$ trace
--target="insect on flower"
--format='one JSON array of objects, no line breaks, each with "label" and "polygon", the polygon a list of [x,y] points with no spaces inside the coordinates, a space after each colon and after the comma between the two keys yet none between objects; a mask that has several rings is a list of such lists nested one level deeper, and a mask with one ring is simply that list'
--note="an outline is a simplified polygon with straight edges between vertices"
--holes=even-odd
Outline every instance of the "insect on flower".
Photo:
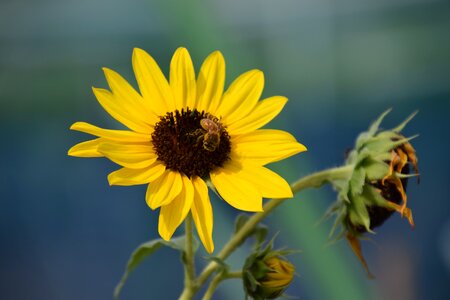
[{"label": "insect on flower", "polygon": [[203,148],[208,151],[212,152],[216,150],[220,143],[220,137],[223,131],[223,128],[218,118],[208,114],[207,117],[201,120],[200,124],[205,133],[199,137],[199,139],[203,138]]}]

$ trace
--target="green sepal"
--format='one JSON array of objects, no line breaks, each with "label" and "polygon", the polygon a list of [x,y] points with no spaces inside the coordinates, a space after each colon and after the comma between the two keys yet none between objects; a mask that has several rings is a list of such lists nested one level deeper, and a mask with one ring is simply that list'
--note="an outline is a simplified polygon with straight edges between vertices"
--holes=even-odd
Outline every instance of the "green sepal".
[{"label": "green sepal", "polygon": [[381,140],[386,139],[384,140],[389,140],[396,139],[404,137],[396,132],[390,131],[382,131],[375,135],[372,140]]},{"label": "green sepal", "polygon": [[404,127],[417,115],[418,111],[415,111],[409,116],[400,124],[396,127],[390,130],[398,133],[403,130]]},{"label": "green sepal", "polygon": [[366,178],[370,181],[374,181],[379,180],[385,177],[389,172],[389,165],[383,161],[372,158],[368,158],[362,163],[362,167],[364,168],[366,174]]},{"label": "green sepal", "polygon": [[381,133],[367,142],[363,147],[369,151],[370,151],[371,155],[376,155],[378,154],[387,152],[396,147],[396,143],[392,140],[399,139],[398,135],[391,132],[381,132]]},{"label": "green sepal", "polygon": [[341,227],[338,233],[333,233],[333,235],[329,236],[328,240],[326,244],[328,246],[332,245],[336,243],[342,239],[346,235],[346,231]]},{"label": "green sepal", "polygon": [[348,195],[350,184],[349,185],[349,180],[338,180],[333,182],[333,185],[336,191],[338,191],[338,199],[339,199],[348,203],[350,202]]},{"label": "green sepal", "polygon": [[421,174],[416,173],[410,174],[404,174],[396,172],[395,171],[395,176],[401,179],[406,178],[418,177]]},{"label": "green sepal", "polygon": [[383,132],[366,144],[365,147],[371,151],[373,155],[377,155],[382,154],[388,152],[397,147],[402,145],[419,136],[420,135],[415,135],[408,138],[402,136],[392,132]]},{"label": "green sepal", "polygon": [[[169,241],[158,239],[146,242],[137,247],[133,253],[128,261],[125,271],[116,287],[115,287],[113,296],[115,300],[119,299],[120,293],[130,273],[138,266],[143,262],[143,260],[151,255],[160,248],[164,246],[169,247],[182,252],[184,255],[185,240],[185,236],[179,236],[181,237],[174,238]],[[199,243],[195,238],[193,247],[195,252],[197,250]]]},{"label": "green sepal", "polygon": [[391,160],[392,156],[391,152],[382,152],[384,153],[380,153],[372,155],[371,158],[372,158],[376,160],[383,161],[387,161]]},{"label": "green sepal", "polygon": [[387,205],[387,200],[383,198],[383,196],[372,186],[368,185],[364,187],[363,195],[366,200],[366,204],[369,206],[379,206],[386,207]]},{"label": "green sepal", "polygon": [[330,240],[333,236],[337,236],[335,234],[336,230],[344,221],[346,214],[346,208],[342,206],[341,210],[336,217],[334,221],[331,229],[329,233],[328,237]]},{"label": "green sepal", "polygon": [[359,135],[356,142],[356,149],[361,149],[367,141],[373,137],[377,132],[381,123],[387,114],[389,114],[392,109],[392,107],[381,114],[372,124],[367,132],[364,132]]},{"label": "green sepal", "polygon": [[371,233],[370,226],[370,218],[367,209],[364,196],[360,195],[356,195],[352,198],[352,202],[348,212],[349,212],[349,218],[351,223],[356,225],[360,225],[364,226],[367,231]]},{"label": "green sepal", "polygon": [[318,225],[329,219],[331,217],[336,214],[338,214],[338,210],[342,209],[343,205],[342,206],[342,201],[335,201],[335,202],[331,204],[323,215],[316,223],[316,225]]},{"label": "green sepal", "polygon": [[259,279],[263,278],[266,274],[268,272],[271,270],[262,260],[258,260],[257,262],[253,264],[252,273],[255,279],[259,280]]},{"label": "green sepal", "polygon": [[251,291],[255,291],[259,284],[255,278],[250,271],[248,271],[248,270],[244,272],[244,280],[246,280],[250,285]]},{"label": "green sepal", "polygon": [[358,154],[355,160],[355,165],[357,166],[361,164],[365,159],[372,156],[373,154],[365,147],[361,149],[361,150]]},{"label": "green sepal", "polygon": [[346,166],[347,165],[356,164],[356,162],[358,158],[358,151],[354,150],[353,150],[349,152],[347,157],[345,161]]},{"label": "green sepal", "polygon": [[369,135],[373,136],[379,129],[379,127],[384,118],[392,111],[392,108],[389,108],[380,115],[372,124],[369,128],[368,133]]},{"label": "green sepal", "polygon": [[350,186],[349,191],[352,197],[362,194],[362,190],[365,183],[365,176],[366,176],[364,168],[359,167],[354,169],[352,176],[350,180]]}]

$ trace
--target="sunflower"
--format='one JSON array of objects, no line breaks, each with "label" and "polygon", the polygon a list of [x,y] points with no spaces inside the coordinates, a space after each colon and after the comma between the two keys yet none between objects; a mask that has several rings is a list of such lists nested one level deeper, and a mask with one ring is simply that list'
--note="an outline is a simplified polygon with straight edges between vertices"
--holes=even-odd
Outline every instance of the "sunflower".
[{"label": "sunflower", "polygon": [[154,59],[142,49],[133,50],[132,63],[140,94],[119,74],[107,68],[103,68],[110,90],[93,88],[94,93],[101,106],[115,119],[126,126],[129,130],[113,130],[100,128],[84,122],[75,122],[70,129],[94,135],[98,138],[74,145],[67,153],[72,156],[83,157],[105,157],[120,165],[120,169],[109,174],[108,178],[109,184],[123,186],[147,184],[146,202],[152,210],[160,209],[158,228],[160,236],[165,240],[169,240],[187,215],[191,212],[199,237],[209,254],[215,249],[212,236],[213,226],[213,213],[208,192],[208,185],[213,189],[228,203],[239,210],[255,212],[262,211],[262,197],[287,198],[293,196],[288,183],[281,177],[264,166],[306,150],[291,134],[280,130],[260,129],[277,115],[288,101],[285,97],[275,96],[259,101],[264,85],[264,74],[258,70],[251,70],[239,76],[224,93],[225,63],[222,54],[218,51],[212,53],[205,60],[196,79],[193,65],[188,51],[184,48],[177,49],[171,61],[169,82],[165,77]]}]

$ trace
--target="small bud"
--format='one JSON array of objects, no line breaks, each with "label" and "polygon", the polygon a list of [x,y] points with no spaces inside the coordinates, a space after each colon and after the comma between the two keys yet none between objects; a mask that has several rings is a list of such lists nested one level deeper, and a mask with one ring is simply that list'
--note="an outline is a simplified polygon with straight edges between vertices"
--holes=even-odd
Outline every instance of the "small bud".
[{"label": "small bud", "polygon": [[293,265],[283,257],[284,254],[288,254],[292,251],[278,250],[272,250],[272,243],[269,243],[265,250],[261,251],[261,252],[257,250],[248,257],[243,268],[243,276],[244,288],[247,294],[256,300],[273,299],[280,297],[291,282],[295,274],[295,269]]},{"label": "small bud", "polygon": [[[402,124],[391,130],[380,131],[379,126],[382,120],[390,111],[386,111],[372,125],[367,132],[361,133],[356,142],[355,148],[350,152],[346,161],[346,165],[352,168],[348,180],[333,182],[334,186],[338,193],[338,199],[331,209],[330,214],[336,214],[336,221],[331,234],[340,223],[344,227],[340,237],[345,235],[352,249],[359,259],[370,276],[372,276],[362,255],[359,237],[367,232],[373,233],[373,229],[381,225],[396,211],[408,219],[410,225],[414,226],[412,212],[407,206],[406,188],[409,177],[418,176],[417,158],[413,146],[408,142],[413,138],[405,138],[400,132],[412,118],[414,114],[405,120]],[[415,174],[411,174],[410,165],[414,170]]]},{"label": "small bud", "polygon": [[274,299],[282,295],[284,291],[289,285],[294,277],[295,269],[293,265],[289,262],[277,256],[278,257],[272,257],[264,261],[269,270],[265,275],[260,281],[260,286],[261,294],[265,296],[266,299]]}]

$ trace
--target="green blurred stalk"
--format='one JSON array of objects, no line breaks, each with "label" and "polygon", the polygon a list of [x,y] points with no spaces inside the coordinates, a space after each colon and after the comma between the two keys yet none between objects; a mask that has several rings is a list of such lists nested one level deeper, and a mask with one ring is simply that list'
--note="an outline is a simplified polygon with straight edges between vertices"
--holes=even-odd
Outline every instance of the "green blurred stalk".
[{"label": "green blurred stalk", "polygon": [[[314,285],[321,288],[311,293],[320,295],[320,299],[341,299],[352,300],[369,299],[365,284],[358,280],[349,265],[345,256],[336,251],[326,251],[324,244],[328,234],[325,228],[320,229],[311,227],[321,218],[323,212],[320,203],[323,197],[319,196],[315,197],[314,201],[308,201],[302,197],[303,193],[300,193],[296,200],[291,200],[298,203],[286,203],[274,215],[276,221],[282,223],[285,234],[289,235],[289,240],[295,242],[304,251],[300,259],[307,258],[313,274],[302,274],[302,278],[308,277],[314,280]],[[245,61],[253,56],[240,45],[238,53],[234,48],[228,47],[227,36],[233,34],[229,32],[221,32],[218,22],[220,19],[211,11],[207,10],[208,5],[214,5],[205,1],[196,0],[188,1],[168,1],[160,0],[158,4],[166,16],[171,34],[170,38],[176,46],[187,46],[196,62],[203,58],[213,50],[219,49],[226,54],[228,73],[235,74],[236,66],[242,66]],[[221,211],[215,211],[215,214],[221,214]],[[283,170],[282,174],[286,174],[286,169]],[[245,260],[244,254],[240,259]],[[295,172],[297,178],[298,172]]]},{"label": "green blurred stalk", "polygon": [[[287,246],[291,248],[300,249],[303,253],[292,258],[296,265],[307,265],[307,271],[297,268],[300,278],[301,286],[308,286],[312,289],[307,293],[317,299],[350,300],[373,299],[365,273],[357,268],[356,258],[352,260],[352,256],[345,256],[339,244],[327,245],[330,227],[326,222],[318,224],[318,221],[322,219],[326,209],[326,203],[331,203],[325,199],[326,194],[318,190],[309,190],[296,193],[295,198],[285,203],[273,214],[272,219],[273,224],[279,224],[282,231],[282,239],[290,242]],[[298,171],[293,169],[292,164],[282,163],[283,174],[289,173],[290,178],[298,175]],[[303,170],[312,168],[302,168]],[[333,193],[332,197],[336,197]]]}]

